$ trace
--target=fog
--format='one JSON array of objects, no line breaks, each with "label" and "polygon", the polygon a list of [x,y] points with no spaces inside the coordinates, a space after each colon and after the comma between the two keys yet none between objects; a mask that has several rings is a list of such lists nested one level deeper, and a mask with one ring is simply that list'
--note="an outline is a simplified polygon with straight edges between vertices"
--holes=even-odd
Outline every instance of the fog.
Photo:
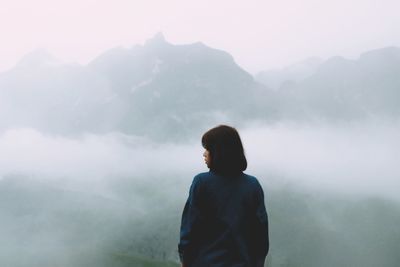
[{"label": "fog", "polygon": [[[260,174],[259,180],[268,180],[267,172],[281,175],[283,181],[275,181],[281,183],[292,183],[313,188],[313,190],[332,190],[349,193],[366,193],[386,197],[397,197],[396,187],[400,186],[398,179],[400,172],[397,167],[400,157],[400,142],[397,137],[400,129],[399,121],[364,121],[339,125],[325,124],[300,124],[292,122],[283,122],[272,125],[251,125],[241,130],[249,163],[249,172]],[[101,135],[87,134],[74,138],[45,134],[29,127],[19,129],[9,129],[0,135],[0,177],[12,174],[20,174],[50,179],[69,179],[79,184],[91,185],[92,190],[100,182],[115,176],[123,176],[142,177],[148,174],[161,176],[166,173],[186,174],[186,184],[196,172],[206,171],[202,158],[202,148],[200,144],[201,133],[199,132],[197,141],[180,144],[170,143],[155,143],[150,140],[120,133],[112,133]]]},{"label": "fog", "polygon": [[397,137],[400,129],[398,120],[371,120],[354,123],[330,124],[311,124],[305,125],[293,123],[282,123],[269,127],[263,127],[245,130],[244,135],[249,158],[254,169],[261,172],[261,170],[275,172],[280,174],[292,183],[302,184],[315,190],[330,190],[350,194],[361,193],[374,194],[387,197],[397,197],[399,183],[398,179],[400,172],[397,167],[400,157],[400,143]]},{"label": "fog", "polygon": [[76,138],[71,138],[59,136],[46,135],[34,129],[9,129],[1,135],[0,144],[2,152],[1,163],[2,175],[9,173],[26,173],[49,177],[79,178],[91,182],[113,175],[141,175],[151,171],[166,172],[174,170],[181,171],[193,165],[195,159],[192,148],[188,146],[164,145],[152,142],[118,133],[112,133],[105,135],[97,135],[89,134]]},{"label": "fog", "polygon": [[[181,144],[156,142],[115,132],[102,135],[86,134],[75,138],[45,134],[33,128],[7,129],[0,137],[0,189],[2,196],[0,262],[8,266],[129,266],[159,266],[177,263],[176,247],[180,215],[193,175],[208,170],[203,162],[200,141],[202,131],[198,133],[197,140]],[[400,236],[393,223],[400,219],[399,190],[399,142],[397,137],[400,124],[394,121],[364,121],[356,123],[338,125],[326,124],[301,124],[286,122],[269,125],[256,123],[240,129],[249,164],[247,172],[258,177],[265,190],[267,207],[270,217],[271,251],[267,266],[295,266],[299,263],[309,266],[334,266],[343,262],[361,266],[392,266],[398,259],[389,250]],[[346,253],[338,260],[335,255],[345,247],[358,246],[351,254]],[[293,247],[304,243],[302,255],[297,255]],[[372,242],[384,242],[389,248],[388,252]],[[313,231],[320,237],[308,236]],[[371,234],[363,234],[366,228]]]},{"label": "fog", "polygon": [[[271,248],[266,266],[316,266],[397,266],[399,261],[400,233],[399,162],[400,158],[398,89],[400,73],[400,48],[392,47],[369,51],[356,60],[335,58],[312,65],[312,72],[296,67],[265,75],[263,84],[237,65],[230,53],[201,44],[175,45],[167,42],[161,33],[146,42],[130,49],[116,48],[106,51],[86,66],[55,63],[46,51],[41,50],[28,55],[14,68],[0,75],[0,265],[16,267],[78,267],[179,266],[177,251],[181,213],[194,175],[207,170],[202,157],[201,136],[209,128],[225,123],[235,126],[241,134],[249,164],[246,172],[257,177],[264,188],[270,223]],[[272,90],[268,83],[276,85]]]}]

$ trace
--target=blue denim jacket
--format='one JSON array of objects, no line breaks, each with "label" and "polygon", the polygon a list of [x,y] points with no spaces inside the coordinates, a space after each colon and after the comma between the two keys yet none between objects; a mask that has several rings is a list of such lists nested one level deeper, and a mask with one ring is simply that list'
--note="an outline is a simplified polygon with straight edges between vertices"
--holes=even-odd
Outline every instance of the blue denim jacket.
[{"label": "blue denim jacket", "polygon": [[269,248],[268,225],[268,219],[265,207],[263,190],[255,177],[242,173],[231,176],[222,176],[211,172],[201,173],[195,176],[191,185],[189,195],[183,211],[181,224],[180,239],[178,247],[180,258],[186,267],[256,267],[263,266]]}]

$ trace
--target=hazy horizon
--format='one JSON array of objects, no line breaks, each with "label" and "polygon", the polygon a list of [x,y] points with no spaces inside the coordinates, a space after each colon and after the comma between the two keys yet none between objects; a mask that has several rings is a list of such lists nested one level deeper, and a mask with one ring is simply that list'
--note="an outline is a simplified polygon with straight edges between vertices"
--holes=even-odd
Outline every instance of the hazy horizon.
[{"label": "hazy horizon", "polygon": [[208,46],[226,51],[232,55],[240,66],[252,74],[264,70],[281,68],[310,57],[318,57],[325,59],[334,56],[353,58],[366,51],[389,46],[400,46],[400,39],[395,26],[400,23],[400,19],[396,12],[400,7],[397,1],[387,0],[377,3],[371,0],[365,1],[338,1],[320,2],[313,0],[294,2],[288,0],[275,3],[253,0],[245,3],[224,0],[217,3],[204,1],[198,3],[175,0],[167,3],[146,1],[97,1],[93,0],[77,1],[56,1],[42,0],[33,2],[24,0],[13,1],[4,0],[0,9],[0,25],[3,36],[0,52],[0,72],[10,69],[26,54],[38,48],[44,48],[62,61],[86,64],[104,51],[119,46],[130,47],[136,44],[142,44],[158,32],[162,32],[168,41],[174,44],[188,44],[203,41]]}]

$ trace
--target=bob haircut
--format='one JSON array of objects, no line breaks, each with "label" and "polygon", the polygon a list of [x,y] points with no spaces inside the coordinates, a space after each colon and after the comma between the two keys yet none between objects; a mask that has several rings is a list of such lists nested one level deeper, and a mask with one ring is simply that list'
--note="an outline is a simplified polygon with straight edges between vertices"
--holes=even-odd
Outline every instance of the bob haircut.
[{"label": "bob haircut", "polygon": [[247,161],[244,152],[243,146],[239,134],[235,128],[225,125],[220,125],[207,131],[202,137],[202,146],[209,151],[210,155],[211,161],[209,166],[210,170],[218,174],[227,175],[238,174],[244,171],[247,167]]}]

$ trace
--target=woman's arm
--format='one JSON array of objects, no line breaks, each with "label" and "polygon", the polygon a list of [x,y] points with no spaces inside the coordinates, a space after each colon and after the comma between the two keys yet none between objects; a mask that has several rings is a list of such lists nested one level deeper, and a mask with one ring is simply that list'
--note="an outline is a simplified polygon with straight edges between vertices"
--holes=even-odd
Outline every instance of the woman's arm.
[{"label": "woman's arm", "polygon": [[261,267],[264,266],[264,262],[269,250],[269,244],[268,221],[268,217],[267,212],[265,206],[264,193],[262,188],[259,183],[257,187],[256,198],[256,224],[255,228],[257,233],[256,237],[257,237],[255,246],[257,249],[256,254],[257,260],[256,258],[257,267]]},{"label": "woman's arm", "polygon": [[196,238],[199,231],[200,219],[201,218],[200,213],[199,205],[200,199],[200,191],[199,178],[197,175],[193,180],[192,184],[190,188],[189,195],[184,208],[182,215],[181,225],[180,232],[180,241],[178,247],[179,256],[183,267],[186,263],[191,261],[191,257],[195,249],[196,243]]}]

